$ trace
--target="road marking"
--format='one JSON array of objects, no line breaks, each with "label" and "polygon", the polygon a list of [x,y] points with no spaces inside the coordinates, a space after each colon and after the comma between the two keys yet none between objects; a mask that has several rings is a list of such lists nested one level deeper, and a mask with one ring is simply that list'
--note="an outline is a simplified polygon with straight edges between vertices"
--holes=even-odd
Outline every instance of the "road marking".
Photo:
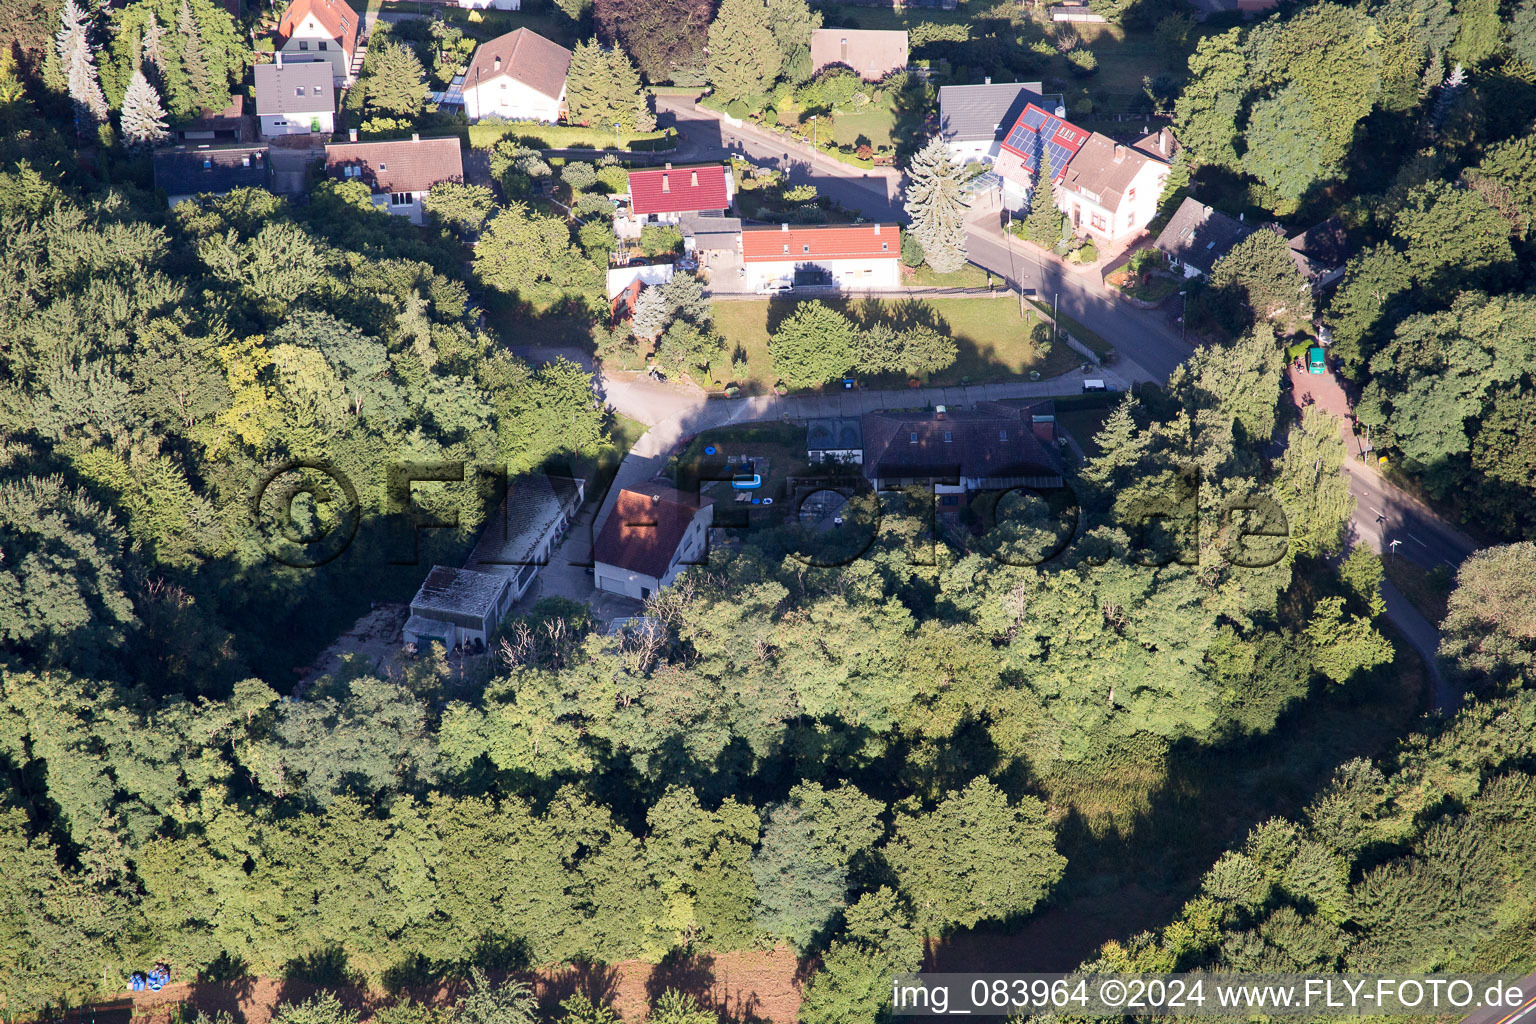
[{"label": "road marking", "polygon": [[1533,996],[1520,1007],[1494,1024],[1512,1024],[1524,1017],[1534,1009],[1536,1009],[1536,996]]}]

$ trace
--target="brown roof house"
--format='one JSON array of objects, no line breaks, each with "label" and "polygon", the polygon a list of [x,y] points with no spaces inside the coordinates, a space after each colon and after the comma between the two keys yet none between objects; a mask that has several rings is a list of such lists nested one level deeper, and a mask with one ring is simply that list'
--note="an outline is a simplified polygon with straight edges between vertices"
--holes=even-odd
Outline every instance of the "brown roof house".
[{"label": "brown roof house", "polygon": [[464,182],[460,140],[456,137],[422,139],[414,133],[410,140],[357,142],[354,129],[349,143],[326,145],[325,167],[329,177],[345,181],[358,180],[368,185],[375,204],[393,214],[408,217],[414,225],[423,223],[422,200],[434,184],[441,182]]},{"label": "brown roof house", "polygon": [[713,521],[713,507],[710,499],[684,493],[662,483],[656,482],[621,490],[595,542],[593,554],[595,586],[604,591],[643,601],[674,581],[683,568],[703,561],[707,553],[707,533]]},{"label": "brown roof house", "polygon": [[467,117],[472,121],[489,118],[517,121],[557,122],[566,112],[566,79],[572,57],[572,51],[524,27],[482,43],[476,50],[464,78],[461,89]]},{"label": "brown roof house", "polygon": [[826,28],[813,30],[810,49],[814,73],[830,66],[844,65],[855,70],[865,81],[876,81],[907,66],[909,55],[908,32],[899,30],[866,30],[839,28]]},{"label": "brown roof house", "polygon": [[1335,216],[1288,239],[1293,260],[1314,291],[1320,291],[1335,283],[1342,277],[1350,252],[1347,233],[1341,220]]},{"label": "brown roof house", "polygon": [[1044,489],[1062,486],[1063,463],[1059,453],[1053,407],[1049,401],[1022,408],[983,401],[970,409],[948,410],[941,405],[931,411],[914,413],[881,412],[864,415],[861,422],[864,474],[878,489],[933,485],[941,511],[957,511],[967,495],[978,490],[999,490],[1022,486]]},{"label": "brown roof house", "polygon": [[1072,158],[1057,186],[1057,203],[1077,229],[1112,244],[1128,239],[1141,232],[1156,214],[1159,197],[1169,172],[1169,165],[1132,146],[1125,145],[1095,131]]}]

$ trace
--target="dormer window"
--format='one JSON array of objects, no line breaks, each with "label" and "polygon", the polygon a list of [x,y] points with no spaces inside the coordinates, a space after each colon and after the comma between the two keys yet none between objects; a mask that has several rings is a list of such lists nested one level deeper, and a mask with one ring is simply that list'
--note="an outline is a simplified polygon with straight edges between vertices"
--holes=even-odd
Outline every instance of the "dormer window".
[{"label": "dormer window", "polygon": [[387,170],[387,163],[381,162],[379,165],[379,169],[381,172]]},{"label": "dormer window", "polygon": [[952,442],[952,431],[944,431],[944,442],[947,444]]},{"label": "dormer window", "polygon": [[809,248],[808,244],[802,246],[803,254],[809,254]]},{"label": "dormer window", "polygon": [[889,251],[889,242],[882,242],[882,251]]},{"label": "dormer window", "polygon": [[918,441],[918,434],[915,432],[911,432],[909,435],[909,444],[916,444]]}]

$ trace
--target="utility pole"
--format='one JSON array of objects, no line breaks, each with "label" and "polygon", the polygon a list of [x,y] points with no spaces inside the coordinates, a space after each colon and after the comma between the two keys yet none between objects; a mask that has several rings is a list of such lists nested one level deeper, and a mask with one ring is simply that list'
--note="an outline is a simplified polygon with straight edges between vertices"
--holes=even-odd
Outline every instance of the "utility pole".
[{"label": "utility pole", "polygon": [[1187,342],[1186,336],[1187,316],[1187,291],[1181,289],[1179,293],[1181,300],[1181,313],[1180,317],[1181,333],[1181,342]]},{"label": "utility pole", "polygon": [[621,126],[619,122],[615,122],[613,126],[615,130],[616,149],[622,149],[622,145],[620,135]]},{"label": "utility pole", "polygon": [[1055,336],[1055,340],[1059,341],[1060,336],[1059,317],[1059,290],[1053,294],[1053,325]]},{"label": "utility pole", "polygon": [[818,115],[812,115],[811,118],[813,126],[813,151],[818,150]]}]

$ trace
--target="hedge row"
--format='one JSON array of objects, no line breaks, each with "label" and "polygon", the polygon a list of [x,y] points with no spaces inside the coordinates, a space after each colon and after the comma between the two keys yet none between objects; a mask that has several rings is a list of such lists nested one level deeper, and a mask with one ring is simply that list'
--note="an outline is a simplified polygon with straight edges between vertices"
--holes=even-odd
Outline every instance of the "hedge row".
[{"label": "hedge row", "polygon": [[[537,122],[481,122],[467,127],[469,144],[475,148],[489,148],[505,137],[512,136],[523,140],[530,148],[545,149],[564,149],[581,148],[614,149],[615,136],[613,131],[590,127],[542,124]],[[671,148],[675,143],[673,137],[666,130],[644,133],[625,133],[621,136],[626,148],[633,151],[653,151]]]}]

